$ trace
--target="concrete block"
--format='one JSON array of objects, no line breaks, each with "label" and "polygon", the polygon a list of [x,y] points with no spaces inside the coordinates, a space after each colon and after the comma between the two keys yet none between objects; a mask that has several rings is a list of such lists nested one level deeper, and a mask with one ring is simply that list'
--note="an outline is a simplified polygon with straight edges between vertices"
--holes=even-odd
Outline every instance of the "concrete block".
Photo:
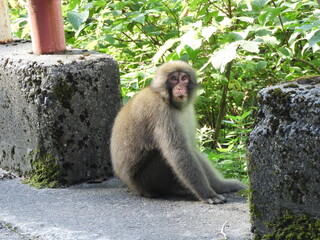
[{"label": "concrete block", "polygon": [[114,119],[121,106],[121,96],[119,84],[119,74],[117,62],[108,55],[78,50],[70,50],[62,54],[50,55],[35,55],[31,53],[32,47],[30,42],[15,42],[0,46],[0,167],[18,172],[22,175],[45,174],[62,184],[72,184],[100,177],[112,175],[109,147],[110,133]]},{"label": "concrete block", "polygon": [[257,116],[254,128],[249,137],[248,156],[251,191],[251,200],[250,205],[254,232],[259,236],[268,233],[273,230],[265,225],[269,222],[274,222],[287,214],[306,216],[313,218],[320,218],[320,103],[320,76],[310,76],[288,83],[263,89],[258,95],[258,99],[260,107]]}]

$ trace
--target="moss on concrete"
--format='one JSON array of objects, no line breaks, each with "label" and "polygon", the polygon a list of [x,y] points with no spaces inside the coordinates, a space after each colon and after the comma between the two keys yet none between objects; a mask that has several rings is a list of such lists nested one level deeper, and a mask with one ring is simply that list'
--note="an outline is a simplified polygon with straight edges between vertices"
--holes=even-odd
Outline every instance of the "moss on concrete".
[{"label": "moss on concrete", "polygon": [[295,215],[287,213],[281,217],[276,221],[270,222],[266,224],[268,228],[272,229],[273,232],[264,235],[260,237],[254,239],[269,240],[320,240],[320,219],[311,217],[304,215],[303,216],[299,215]]},{"label": "moss on concrete", "polygon": [[273,88],[275,89],[271,89],[268,93],[272,96],[273,99],[277,99],[282,102],[287,102],[290,98],[292,93],[295,93],[293,92],[284,92],[280,89],[282,88]]},{"label": "moss on concrete", "polygon": [[286,85],[283,85],[283,88],[299,88],[299,85],[295,83],[290,83]]},{"label": "moss on concrete", "polygon": [[61,175],[60,167],[58,164],[56,159],[54,155],[49,153],[44,154],[40,154],[40,150],[34,150],[29,153],[27,157],[30,162],[32,170],[28,173],[29,177],[25,182],[37,188],[43,188],[45,187],[50,188],[54,188],[59,186],[59,179]]},{"label": "moss on concrete", "polygon": [[318,75],[306,75],[308,76],[304,76],[294,79],[294,81],[295,81],[299,84],[309,84],[313,85],[320,84],[320,76]]},{"label": "moss on concrete", "polygon": [[56,98],[61,104],[63,107],[68,109],[71,111],[73,111],[71,107],[71,101],[76,91],[75,87],[74,86],[70,86],[69,84],[65,82],[61,82],[60,84],[55,85],[53,89],[53,93]]}]

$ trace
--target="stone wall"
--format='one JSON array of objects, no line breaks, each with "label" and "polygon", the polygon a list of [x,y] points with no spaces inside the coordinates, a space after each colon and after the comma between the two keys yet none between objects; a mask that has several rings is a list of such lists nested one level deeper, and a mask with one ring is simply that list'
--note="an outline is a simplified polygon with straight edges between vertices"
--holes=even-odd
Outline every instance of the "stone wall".
[{"label": "stone wall", "polygon": [[258,235],[268,233],[273,230],[265,225],[277,220],[286,214],[305,215],[312,217],[320,217],[320,102],[320,76],[310,76],[280,85],[264,89],[258,94],[259,108],[254,128],[249,137],[248,154],[249,171],[251,188],[251,198],[250,205],[254,231]]},{"label": "stone wall", "polygon": [[36,171],[41,174],[48,166],[50,175],[55,175],[59,183],[66,184],[71,184],[111,175],[112,171],[109,150],[109,141],[111,128],[115,117],[121,106],[121,96],[119,84],[119,74],[117,62],[108,55],[78,50],[70,50],[62,54],[48,55],[42,55],[38,56],[31,53],[31,42],[15,42],[10,44],[0,45],[0,167],[18,172],[22,175],[30,175]]}]

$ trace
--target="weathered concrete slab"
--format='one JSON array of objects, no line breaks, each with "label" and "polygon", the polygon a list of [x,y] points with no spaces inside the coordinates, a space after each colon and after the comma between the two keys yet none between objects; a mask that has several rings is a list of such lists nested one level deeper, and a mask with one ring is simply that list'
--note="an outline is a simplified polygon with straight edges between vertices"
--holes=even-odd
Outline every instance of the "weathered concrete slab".
[{"label": "weathered concrete slab", "polygon": [[266,223],[276,221],[287,212],[294,215],[305,215],[320,218],[320,122],[320,76],[301,79],[296,82],[291,82],[263,89],[258,95],[260,107],[257,117],[254,129],[250,135],[249,140],[248,152],[249,160],[249,170],[251,186],[251,211],[253,223],[253,227],[258,235],[270,232],[271,228],[266,227]]},{"label": "weathered concrete slab", "polygon": [[153,199],[136,196],[123,187],[118,179],[110,179],[100,184],[83,184],[65,188],[51,189],[36,189],[25,184],[21,184],[20,179],[5,179],[0,181],[0,221],[14,227],[19,234],[29,239],[48,240],[221,240],[225,238],[222,232],[226,235],[228,240],[246,240],[251,239],[247,199],[233,194],[226,195],[228,203],[220,205],[211,205],[184,199]]},{"label": "weathered concrete slab", "polygon": [[0,239],[7,240],[30,240],[14,230],[14,228],[10,228],[10,226],[4,223],[0,222]]},{"label": "weathered concrete slab", "polygon": [[23,175],[30,175],[31,171],[36,175],[34,180],[54,184],[57,179],[59,183],[70,184],[111,174],[109,147],[109,139],[113,120],[121,105],[121,101],[118,66],[115,60],[108,55],[78,50],[70,50],[62,54],[37,56],[31,53],[31,42],[15,42],[0,46],[0,166],[18,172]]}]

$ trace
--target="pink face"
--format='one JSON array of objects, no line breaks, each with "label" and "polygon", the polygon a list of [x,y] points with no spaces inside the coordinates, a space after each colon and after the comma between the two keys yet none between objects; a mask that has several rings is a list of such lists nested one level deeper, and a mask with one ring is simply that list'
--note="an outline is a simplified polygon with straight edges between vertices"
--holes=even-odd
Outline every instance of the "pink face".
[{"label": "pink face", "polygon": [[174,101],[177,102],[184,102],[187,100],[188,96],[188,88],[187,88],[190,82],[190,78],[188,74],[184,72],[174,72],[170,74],[168,78],[168,83],[170,87],[172,90],[172,96]]}]

